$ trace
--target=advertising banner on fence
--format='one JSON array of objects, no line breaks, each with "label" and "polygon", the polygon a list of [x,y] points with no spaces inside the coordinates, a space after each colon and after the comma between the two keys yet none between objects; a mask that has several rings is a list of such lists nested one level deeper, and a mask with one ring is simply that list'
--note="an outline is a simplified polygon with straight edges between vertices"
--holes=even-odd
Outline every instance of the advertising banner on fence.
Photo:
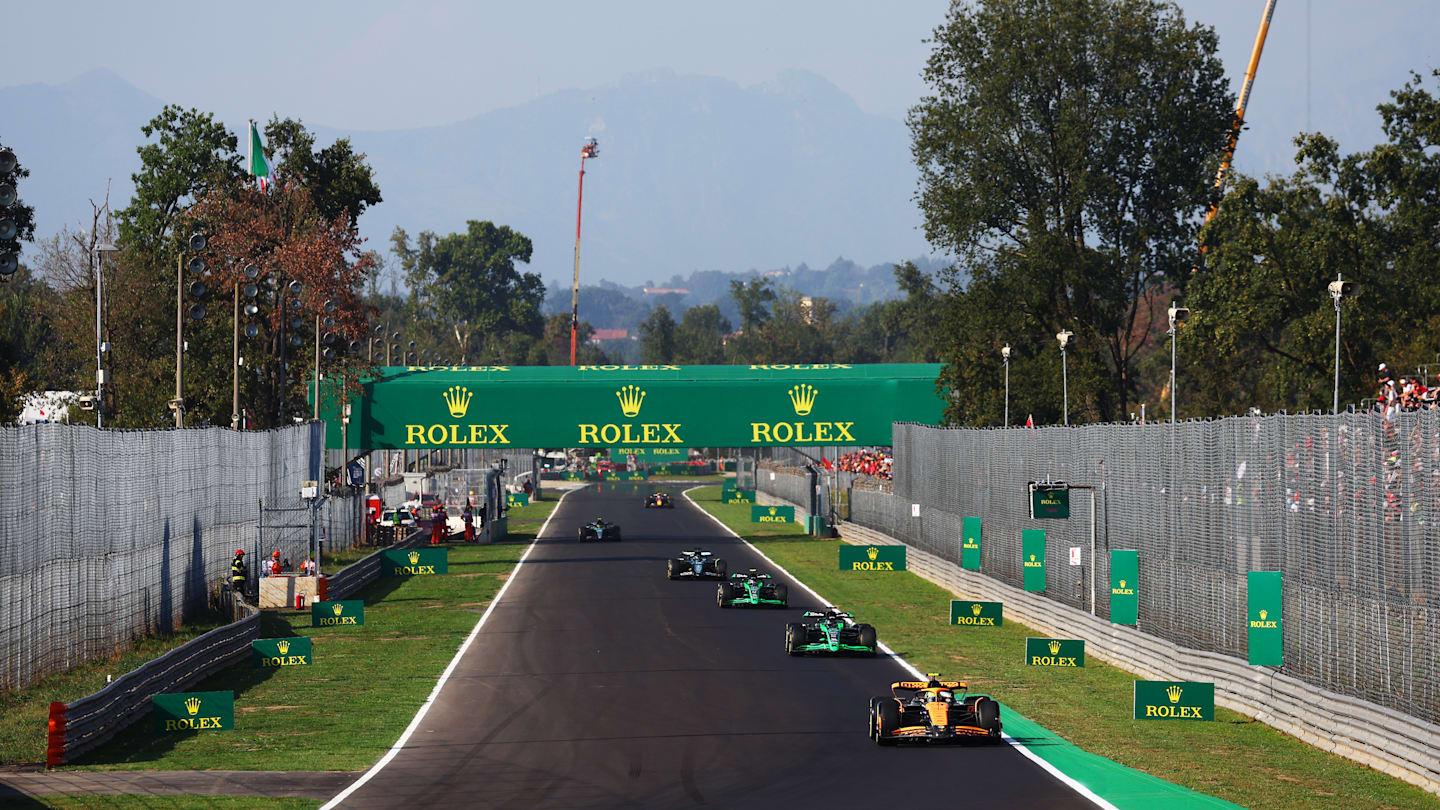
[{"label": "advertising banner on fence", "polygon": [[751,510],[751,523],[795,523],[794,506],[770,506],[752,505]]},{"label": "advertising banner on fence", "polygon": [[906,547],[901,545],[863,546],[841,545],[838,549],[839,569],[843,571],[906,571]]},{"label": "advertising banner on fence", "polygon": [[1134,685],[1134,719],[1166,718],[1210,721],[1214,720],[1214,684],[1199,682],[1153,681],[1135,680]]},{"label": "advertising banner on fence", "polygon": [[962,526],[961,559],[961,568],[971,570],[979,570],[981,566],[981,545],[982,533],[981,517],[963,517]]},{"label": "advertising banner on fence", "polygon": [[1069,515],[1069,490],[1062,488],[1048,488],[1038,487],[1031,490],[1031,519],[1067,519]]},{"label": "advertising banner on fence", "polygon": [[999,602],[994,602],[959,600],[952,600],[950,604],[950,625],[986,627],[998,627],[1003,625],[1003,604]]},{"label": "advertising banner on fence", "polygon": [[381,563],[381,576],[415,576],[448,574],[448,548],[416,548],[414,549],[387,549],[382,552]]},{"label": "advertising banner on fence", "polygon": [[1116,624],[1136,626],[1138,619],[1138,552],[1133,550],[1111,550],[1110,555],[1110,621]]},{"label": "advertising banner on fence", "polygon": [[509,492],[507,495],[507,506],[510,508],[525,507],[529,505],[530,501],[530,497],[529,493],[521,492]]},{"label": "advertising banner on fence", "polygon": [[627,470],[625,471],[607,471],[603,473],[602,480],[609,482],[644,481],[648,480],[648,473],[636,470]]},{"label": "advertising banner on fence", "polygon": [[723,501],[728,504],[754,504],[756,495],[756,490],[740,490],[732,489],[723,493]]},{"label": "advertising banner on fence", "polygon": [[257,668],[269,668],[310,665],[313,659],[311,638],[306,637],[289,637],[252,640],[252,658]]},{"label": "advertising banner on fence", "polygon": [[1267,666],[1283,666],[1283,626],[1282,619],[1283,597],[1283,574],[1278,571],[1249,571],[1248,576],[1247,601],[1248,627],[1248,655],[1250,665]]},{"label": "advertising banner on fence", "polygon": [[234,691],[216,691],[153,695],[152,702],[155,731],[159,733],[182,732],[205,730],[234,730]]},{"label": "advertising banner on fence", "polygon": [[656,464],[672,461],[688,461],[688,448],[680,447],[635,447],[623,447],[609,448],[610,457],[613,461],[624,462],[632,455],[637,463]]},{"label": "advertising banner on fence", "polygon": [[312,603],[312,626],[316,627],[327,626],[351,626],[364,624],[364,600],[346,600],[344,601],[328,601]]},{"label": "advertising banner on fence", "polygon": [[1022,530],[1022,551],[1023,590],[1037,592],[1046,590],[1046,574],[1045,561],[1046,539],[1044,530]]},{"label": "advertising banner on fence", "polygon": [[1026,637],[1025,663],[1030,666],[1063,668],[1085,667],[1085,640],[1069,639],[1057,639]]}]

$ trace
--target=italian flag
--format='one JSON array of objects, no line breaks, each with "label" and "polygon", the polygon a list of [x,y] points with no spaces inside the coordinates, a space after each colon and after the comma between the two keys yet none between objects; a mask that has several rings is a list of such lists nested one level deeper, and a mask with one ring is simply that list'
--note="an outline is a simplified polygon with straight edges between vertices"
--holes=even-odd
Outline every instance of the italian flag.
[{"label": "italian flag", "polygon": [[259,179],[262,192],[267,190],[270,179],[270,170],[265,157],[263,145],[255,123],[253,119],[249,121],[249,151],[248,170],[250,175]]}]

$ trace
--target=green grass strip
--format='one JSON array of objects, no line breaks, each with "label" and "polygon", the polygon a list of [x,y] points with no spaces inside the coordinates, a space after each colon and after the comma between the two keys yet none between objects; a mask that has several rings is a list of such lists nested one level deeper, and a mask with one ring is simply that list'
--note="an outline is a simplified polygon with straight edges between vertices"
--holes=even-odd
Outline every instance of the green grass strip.
[{"label": "green grass strip", "polygon": [[261,670],[246,661],[198,684],[193,691],[233,690],[236,694],[235,731],[182,734],[155,734],[147,718],[135,724],[104,746],[84,757],[77,769],[116,770],[190,770],[361,771],[378,759],[399,737],[555,505],[553,500],[510,510],[511,539],[495,545],[450,545],[449,575],[378,579],[355,597],[366,601],[364,626],[311,628],[309,612],[267,611],[262,615],[262,637],[310,636],[314,643],[313,665]]},{"label": "green grass strip", "polygon": [[[911,573],[862,574],[838,571],[836,541],[807,538],[799,525],[762,526],[750,523],[750,505],[719,504],[719,488],[710,485],[689,492],[700,505],[812,588],[878,628],[881,640],[922,671],[937,671],[968,682],[973,691],[989,693],[1007,706],[1003,716],[1007,733],[1019,739],[1040,739],[1030,750],[1048,761],[1065,749],[1053,742],[1061,739],[1077,746],[1060,769],[1068,773],[1093,757],[1090,779],[1111,771],[1100,763],[1111,760],[1114,773],[1093,785],[1074,777],[1120,808],[1169,806],[1148,793],[1166,782],[1250,808],[1437,808],[1437,796],[1357,763],[1316,749],[1269,726],[1229,710],[1217,708],[1214,722],[1132,719],[1133,674],[1091,659],[1080,670],[1027,667],[1023,660],[1024,638],[1046,635],[1008,619],[1000,628],[962,628],[949,625],[949,600],[957,596]],[[1130,768],[1140,772],[1132,779],[1121,775]],[[877,684],[877,695],[888,685]]]},{"label": "green grass strip", "polygon": [[57,794],[44,796],[35,799],[41,806],[66,810],[206,810],[251,810],[256,807],[307,810],[319,807],[323,803],[312,799],[287,797],[126,794],[95,794],[75,795]]}]

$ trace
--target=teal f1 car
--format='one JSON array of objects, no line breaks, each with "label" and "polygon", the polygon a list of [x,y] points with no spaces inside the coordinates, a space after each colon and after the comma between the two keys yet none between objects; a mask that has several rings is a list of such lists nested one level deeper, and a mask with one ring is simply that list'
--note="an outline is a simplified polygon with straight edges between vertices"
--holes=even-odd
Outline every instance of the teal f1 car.
[{"label": "teal f1 car", "polygon": [[803,614],[803,621],[787,624],[785,632],[785,649],[788,654],[795,656],[812,653],[875,655],[878,648],[876,631],[872,625],[852,622],[853,615],[831,607],[822,612],[808,611]]},{"label": "teal f1 car", "polygon": [[748,572],[732,574],[729,581],[720,583],[717,589],[717,604],[722,608],[741,606],[763,606],[784,607],[788,606],[788,589],[786,584],[775,582],[772,575],[761,573],[752,568]]}]

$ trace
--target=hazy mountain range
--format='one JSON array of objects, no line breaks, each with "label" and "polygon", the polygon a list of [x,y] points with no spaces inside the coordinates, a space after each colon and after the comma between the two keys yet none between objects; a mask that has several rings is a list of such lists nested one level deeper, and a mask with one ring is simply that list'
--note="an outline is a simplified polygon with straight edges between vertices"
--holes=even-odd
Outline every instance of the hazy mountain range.
[{"label": "hazy mountain range", "polygon": [[[770,82],[748,87],[723,79],[653,70],[595,88],[554,93],[524,104],[440,126],[385,132],[342,132],[306,120],[323,145],[344,136],[369,157],[385,200],[362,216],[359,226],[373,248],[385,250],[393,227],[446,233],[462,229],[467,219],[487,219],[519,229],[536,243],[532,266],[554,286],[568,286],[572,265],[580,142],[587,135],[600,139],[601,156],[587,162],[581,271],[587,284],[603,278],[625,286],[707,270],[762,270],[846,256],[866,267],[928,254],[912,197],[916,182],[903,123],[866,113],[828,81],[811,73],[789,70]],[[101,200],[109,179],[113,207],[124,206],[133,190],[129,175],[137,169],[141,129],[166,103],[102,69],[61,84],[34,84],[0,89],[0,140],[13,147],[32,174],[20,187],[22,199],[36,208],[37,237],[88,221],[89,199]],[[304,119],[304,110],[276,110],[280,116]],[[227,122],[243,143],[245,122]],[[268,119],[272,111],[256,110],[256,120]]]}]

